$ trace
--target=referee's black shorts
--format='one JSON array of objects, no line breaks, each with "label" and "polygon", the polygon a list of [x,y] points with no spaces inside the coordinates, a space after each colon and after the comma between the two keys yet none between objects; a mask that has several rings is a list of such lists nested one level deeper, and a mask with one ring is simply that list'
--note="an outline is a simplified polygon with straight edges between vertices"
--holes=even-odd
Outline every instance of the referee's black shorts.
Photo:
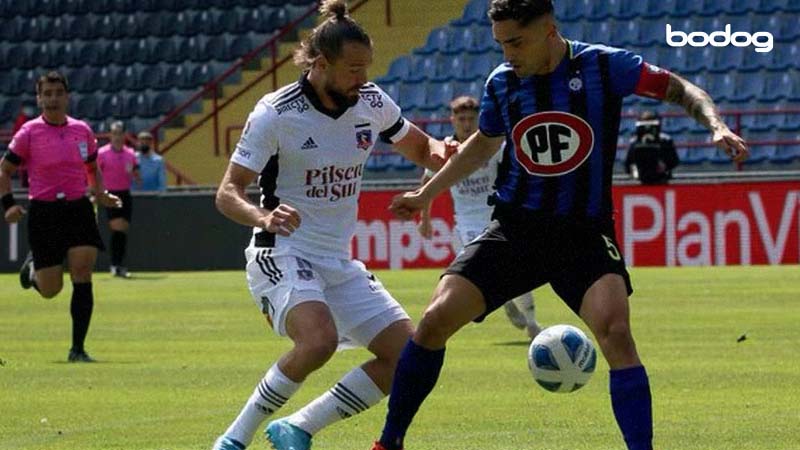
[{"label": "referee's black shorts", "polygon": [[107,219],[110,221],[114,219],[121,218],[125,219],[126,221],[130,223],[132,218],[132,196],[130,190],[125,190],[121,191],[109,191],[109,193],[113,194],[120,198],[122,202],[122,208],[105,208]]},{"label": "referee's black shorts", "polygon": [[489,314],[510,300],[549,282],[558,296],[578,315],[582,304],[583,296],[593,283],[606,274],[615,273],[623,276],[629,296],[633,291],[628,272],[616,241],[613,223],[602,225],[582,223],[573,220],[550,217],[534,217],[518,212],[511,214],[495,214],[495,218],[483,234],[468,244],[446,270],[444,274],[457,274],[466,278],[476,285],[483,294],[486,304],[486,312],[475,320],[479,323]]},{"label": "referee's black shorts", "polygon": [[81,246],[93,246],[101,250],[104,248],[99,231],[93,206],[87,197],[72,201],[43,201],[31,200],[27,224],[29,245],[33,255],[34,266],[37,270],[62,264],[70,248]]}]

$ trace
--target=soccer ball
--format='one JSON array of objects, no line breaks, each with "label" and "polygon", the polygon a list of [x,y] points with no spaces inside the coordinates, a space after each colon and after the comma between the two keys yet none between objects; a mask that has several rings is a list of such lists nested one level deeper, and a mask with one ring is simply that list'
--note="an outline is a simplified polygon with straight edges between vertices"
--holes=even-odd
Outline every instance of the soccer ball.
[{"label": "soccer ball", "polygon": [[584,386],[589,380],[594,372],[596,364],[596,352],[592,341],[578,328],[568,325],[555,325],[545,329],[538,334],[529,347],[528,356],[528,365],[536,382],[545,389],[552,392],[572,392]]}]

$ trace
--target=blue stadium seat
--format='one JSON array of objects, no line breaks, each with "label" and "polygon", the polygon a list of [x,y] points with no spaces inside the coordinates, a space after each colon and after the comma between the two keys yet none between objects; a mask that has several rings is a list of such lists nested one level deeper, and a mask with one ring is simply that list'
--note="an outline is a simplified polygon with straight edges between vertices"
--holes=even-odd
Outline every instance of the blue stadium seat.
[{"label": "blue stadium seat", "polygon": [[181,38],[163,38],[155,42],[154,47],[154,53],[159,56],[159,61],[173,63],[183,63],[186,59],[185,55],[180,54],[177,50],[179,45],[177,43]]},{"label": "blue stadium seat", "polygon": [[705,60],[708,56],[710,64],[706,65],[707,70],[713,73],[723,73],[738,70],[743,64],[744,54],[743,49],[735,47],[717,48],[710,46],[703,48],[703,55],[701,58]]},{"label": "blue stadium seat", "polygon": [[[776,146],[775,152],[769,158],[770,162],[777,164],[787,164],[796,161],[800,161],[800,143]],[[796,141],[800,141],[800,134],[793,139]]]},{"label": "blue stadium seat", "polygon": [[727,12],[735,14],[744,14],[748,12],[756,12],[759,7],[759,0],[736,0],[729,5]]},{"label": "blue stadium seat", "polygon": [[590,1],[585,5],[584,12],[584,17],[591,21],[595,21],[606,20],[610,18],[612,14],[612,12],[608,1]]},{"label": "blue stadium seat", "polygon": [[119,70],[113,71],[114,81],[112,91],[119,89],[123,89],[131,91],[140,91],[145,89],[145,87],[141,81],[141,74],[142,68],[141,64],[132,64],[120,67]]},{"label": "blue stadium seat", "polygon": [[149,13],[143,13],[144,26],[148,36],[167,37],[174,35],[178,32],[174,27],[174,25],[177,21],[177,17],[178,13],[165,11],[159,11],[161,12]]},{"label": "blue stadium seat", "polygon": [[110,65],[96,69],[92,72],[90,84],[94,84],[95,90],[100,90],[108,92],[116,92],[122,88],[122,80],[118,77],[119,67]]},{"label": "blue stadium seat", "polygon": [[228,48],[227,53],[235,59],[243,56],[250,52],[255,47],[251,39],[246,35],[241,35],[233,37],[227,44]]},{"label": "blue stadium seat", "polygon": [[[59,3],[63,13],[70,14],[84,14],[89,12],[88,6],[86,0],[61,0]],[[20,3],[15,0],[10,0],[16,3]]]},{"label": "blue stadium seat", "polygon": [[450,38],[448,28],[446,27],[440,27],[433,30],[428,36],[424,46],[414,49],[414,54],[419,55],[429,55],[447,49]]},{"label": "blue stadium seat", "polygon": [[472,81],[468,82],[454,83],[453,90],[454,96],[460,96],[465,95],[473,97],[480,101],[482,97],[483,93],[483,81]]},{"label": "blue stadium seat", "polygon": [[12,78],[13,72],[5,69],[0,72],[0,94],[6,96],[12,96],[17,94],[14,89],[14,84]]},{"label": "blue stadium seat", "polygon": [[492,59],[481,56],[468,58],[465,68],[464,76],[465,80],[485,80],[488,76],[495,68],[498,65]]},{"label": "blue stadium seat", "polygon": [[687,17],[694,14],[698,8],[697,4],[697,0],[675,0],[670,3],[673,3],[673,9],[668,12],[670,18],[674,17],[681,18]]},{"label": "blue stadium seat", "polygon": [[424,107],[426,104],[426,87],[424,83],[403,83],[400,87],[398,100],[403,109],[412,109]]},{"label": "blue stadium seat", "polygon": [[676,0],[646,0],[641,3],[644,3],[644,7],[642,11],[642,17],[650,19],[662,17],[672,13],[676,7]]},{"label": "blue stadium seat", "polygon": [[105,49],[100,43],[99,41],[86,41],[77,48],[78,61],[82,64],[86,64],[94,66],[99,66],[106,63],[104,56]]},{"label": "blue stadium seat", "polygon": [[685,115],[670,117],[664,118],[663,123],[663,131],[668,134],[672,135],[686,132],[693,127],[695,123],[693,119]]},{"label": "blue stadium seat", "polygon": [[384,78],[387,82],[394,82],[399,80],[403,80],[408,78],[411,72],[411,57],[403,55],[397,58],[392,61],[389,67],[387,74]]},{"label": "blue stadium seat", "polygon": [[799,5],[795,5],[796,1],[794,0],[761,0],[759,6],[759,12],[772,13],[780,11],[797,11]]},{"label": "blue stadium seat", "polygon": [[81,67],[66,71],[65,75],[67,76],[71,91],[75,91],[81,93],[92,92],[97,89],[94,78],[94,69],[87,67]]},{"label": "blue stadium seat", "polygon": [[582,19],[585,15],[586,3],[592,0],[573,0],[575,1],[568,2],[560,1],[554,2],[555,16],[560,22],[570,22]]},{"label": "blue stadium seat", "polygon": [[466,78],[465,72],[466,72],[465,68],[467,57],[461,56],[464,54],[453,57],[443,59],[440,64],[440,74],[433,78],[435,81],[452,80],[452,79],[464,81]]},{"label": "blue stadium seat", "polygon": [[797,61],[800,60],[800,44],[796,43],[780,45],[775,46],[772,52],[765,53],[761,54],[760,58],[766,57],[770,61],[768,69],[771,70],[783,71],[789,68],[795,67]]},{"label": "blue stadium seat", "polygon": [[143,92],[131,96],[128,100],[127,98],[128,103],[126,107],[130,112],[132,116],[141,116],[143,117],[150,116],[150,101],[147,92]]},{"label": "blue stadium seat", "polygon": [[771,162],[776,152],[776,145],[753,145],[749,147],[750,155],[747,160],[745,160],[744,164],[749,165],[757,165],[767,161]]},{"label": "blue stadium seat", "polygon": [[151,113],[154,113],[156,115],[161,115],[165,114],[173,109],[177,106],[176,100],[171,92],[159,92],[153,99]]},{"label": "blue stadium seat", "polygon": [[764,82],[764,91],[760,97],[762,100],[775,101],[782,99],[789,99],[792,95],[792,91],[793,77],[797,77],[799,74],[790,72],[784,73],[777,73],[767,73]]},{"label": "blue stadium seat", "polygon": [[108,14],[96,18],[99,19],[90,25],[96,27],[98,36],[107,39],[118,39],[124,37],[125,32],[123,24],[125,20],[124,16],[116,14]]},{"label": "blue stadium seat", "polygon": [[[182,89],[189,89],[199,87],[192,83],[190,77],[191,71],[194,67],[194,64],[190,63],[185,63],[181,64],[171,64],[164,67],[163,78],[166,84]],[[159,89],[166,88],[166,86],[156,86],[152,88]]]},{"label": "blue stadium seat", "polygon": [[392,99],[396,101],[399,95],[399,83],[392,82],[376,81],[380,88]]},{"label": "blue stadium seat", "polygon": [[368,158],[365,164],[365,169],[368,171],[381,172],[387,170],[389,166],[385,159],[382,153],[377,153],[373,152]]},{"label": "blue stadium seat", "polygon": [[629,20],[641,16],[647,3],[638,0],[608,0],[611,15],[617,19]]},{"label": "blue stadium seat", "polygon": [[430,79],[438,75],[439,71],[439,56],[435,54],[429,55],[416,55],[412,61],[412,73],[421,75],[423,77]]},{"label": "blue stadium seat", "polygon": [[453,84],[448,82],[444,82],[440,83],[428,83],[426,90],[426,109],[432,110],[436,111],[446,109],[454,97]]},{"label": "blue stadium seat", "polygon": [[[716,16],[725,13],[730,10],[732,0],[699,0],[700,7],[697,13],[704,16]],[[702,30],[708,32],[715,31],[718,29],[710,29],[708,30]]]},{"label": "blue stadium seat", "polygon": [[81,95],[76,101],[75,108],[75,115],[82,119],[96,119],[104,116],[100,114],[97,100],[94,94]]},{"label": "blue stadium seat", "polygon": [[21,103],[19,99],[13,97],[7,98],[4,97],[0,103],[0,124],[5,124],[5,123],[13,121],[19,111]]},{"label": "blue stadium seat", "polygon": [[756,99],[760,97],[764,87],[762,77],[757,73],[748,74],[746,73],[738,73],[736,77],[735,87],[733,96],[728,98],[728,101],[738,103],[747,102]]},{"label": "blue stadium seat", "polygon": [[707,160],[706,152],[704,148],[696,147],[690,148],[681,148],[677,149],[677,150],[681,164],[690,165],[696,165],[701,164]]},{"label": "blue stadium seat", "polygon": [[123,29],[123,35],[128,38],[143,38],[147,36],[148,28],[146,25],[145,18],[146,13],[139,11],[139,12],[128,14],[120,23],[120,25]]},{"label": "blue stadium seat", "polygon": [[84,0],[86,4],[88,10],[97,14],[104,14],[109,13],[113,11],[113,4],[111,0]]},{"label": "blue stadium seat", "polygon": [[720,101],[729,101],[735,96],[735,80],[732,74],[724,74],[709,78],[710,85],[708,91],[715,100]]},{"label": "blue stadium seat", "polygon": [[[627,21],[618,22],[616,27],[612,31],[610,40],[617,46],[625,46],[631,44],[644,45],[644,42],[640,38],[641,29],[639,21],[625,20]],[[582,35],[581,37],[578,39],[582,39]]]},{"label": "blue stadium seat", "polygon": [[126,118],[132,115],[130,111],[128,110],[127,99],[122,93],[112,93],[104,96],[100,103],[100,111],[103,116],[107,118],[111,117],[116,118]]},{"label": "blue stadium seat", "polygon": [[238,16],[237,17],[239,24],[239,29],[243,31],[253,31],[261,33],[270,33],[276,29],[275,16],[277,9],[271,8],[254,8],[250,9],[242,8],[237,11]]},{"label": "blue stadium seat", "polygon": [[191,26],[193,31],[209,35],[216,35],[222,33],[222,27],[219,19],[220,13],[218,10],[210,9],[200,11],[197,15],[194,16],[194,20]]},{"label": "blue stadium seat", "polygon": [[488,9],[488,0],[471,0],[465,7],[462,17],[451,22],[455,26],[469,26],[475,24],[488,24],[489,20],[487,15]]},{"label": "blue stadium seat", "polygon": [[201,36],[200,39],[201,50],[205,56],[205,60],[211,60],[211,59],[223,61],[228,61],[232,59],[227,53],[227,45],[224,36]]},{"label": "blue stadium seat", "polygon": [[471,28],[471,36],[472,40],[465,43],[465,49],[471,53],[484,53],[490,51],[497,51],[500,47],[494,40],[491,29],[491,27],[481,26]]},{"label": "blue stadium seat", "polygon": [[120,13],[131,13],[137,11],[137,6],[138,0],[112,0],[112,8],[115,12]]},{"label": "blue stadium seat", "polygon": [[796,113],[787,113],[783,116],[783,120],[781,124],[778,128],[779,131],[786,132],[795,132],[800,131],[800,114]]},{"label": "blue stadium seat", "polygon": [[55,56],[53,51],[54,47],[45,42],[35,43],[29,47],[29,55],[32,67],[41,67],[49,69],[53,69],[61,64],[55,63]]}]

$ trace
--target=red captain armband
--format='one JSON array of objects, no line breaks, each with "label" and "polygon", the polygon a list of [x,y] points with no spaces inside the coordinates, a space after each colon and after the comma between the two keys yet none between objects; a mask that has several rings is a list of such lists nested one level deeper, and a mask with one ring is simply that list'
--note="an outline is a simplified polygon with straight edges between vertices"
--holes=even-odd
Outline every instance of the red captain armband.
[{"label": "red captain armband", "polygon": [[646,63],[642,64],[639,81],[634,92],[636,95],[648,97],[660,100],[665,99],[670,77],[670,72],[657,66]]}]

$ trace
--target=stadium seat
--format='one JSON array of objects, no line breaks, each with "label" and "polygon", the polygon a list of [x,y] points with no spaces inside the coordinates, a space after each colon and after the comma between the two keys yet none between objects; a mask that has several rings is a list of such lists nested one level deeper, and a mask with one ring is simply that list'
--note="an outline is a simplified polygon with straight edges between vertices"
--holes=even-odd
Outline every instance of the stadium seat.
[{"label": "stadium seat", "polygon": [[463,26],[470,26],[476,24],[489,25],[489,20],[487,15],[488,9],[488,0],[471,0],[465,7],[462,17],[451,22],[453,25],[458,27]]},{"label": "stadium seat", "polygon": [[559,1],[554,3],[555,15],[558,20],[562,22],[570,22],[579,20],[584,18],[586,5],[590,0],[575,0],[570,2]]},{"label": "stadium seat", "polygon": [[245,31],[253,31],[261,33],[270,33],[276,29],[275,20],[274,18],[277,10],[272,8],[257,8],[247,9],[243,8],[238,10],[237,15],[238,13],[237,19],[239,23],[239,29]]},{"label": "stadium seat", "polygon": [[177,104],[175,99],[172,93],[168,92],[162,92],[155,95],[153,99],[151,110],[151,114],[157,115],[161,115],[165,114],[173,109]]},{"label": "stadium seat", "polygon": [[[617,19],[629,20],[642,15],[646,2],[642,2],[641,0],[610,0],[608,6],[612,16]],[[564,1],[559,3],[565,3]]]},{"label": "stadium seat", "polygon": [[757,12],[759,7],[759,0],[737,0],[732,2],[729,6],[727,12],[735,14],[744,14],[748,12]]},{"label": "stadium seat", "polygon": [[[644,43],[640,38],[640,32],[641,28],[639,23],[636,21],[625,20],[618,23],[616,27],[612,29],[610,41],[614,43],[614,45],[620,46],[624,46],[635,43],[640,45],[644,45]],[[582,34],[581,37],[577,39],[583,39]]]},{"label": "stadium seat", "polygon": [[138,0],[112,0],[112,8],[114,12],[121,13],[131,13],[137,11],[137,6]]},{"label": "stadium seat", "polygon": [[433,30],[428,36],[425,44],[421,47],[414,49],[413,53],[417,55],[430,55],[440,51],[444,51],[447,47],[450,39],[448,29],[447,27],[440,27]]},{"label": "stadium seat", "polygon": [[773,101],[777,101],[783,99],[789,99],[792,95],[792,90],[794,79],[798,74],[794,72],[781,73],[776,72],[774,73],[767,73],[765,77],[762,75],[765,79],[764,84],[764,90],[760,97],[762,100]]},{"label": "stadium seat", "polygon": [[12,71],[8,70],[2,70],[0,73],[0,93],[4,96],[12,96],[17,94],[14,89],[14,84],[12,80],[13,76]]},{"label": "stadium seat", "polygon": [[[672,13],[676,7],[676,0],[643,0],[644,5],[641,16],[642,17],[650,19],[662,17]],[[602,3],[601,1],[596,3]]]},{"label": "stadium seat", "polygon": [[100,103],[100,111],[103,117],[124,118],[130,117],[132,115],[128,108],[128,102],[126,96],[121,93],[112,93],[104,96]]},{"label": "stadium seat", "polygon": [[786,45],[777,45],[772,52],[765,53],[760,56],[762,58],[766,57],[769,62],[769,70],[783,71],[789,68],[795,67],[797,61],[800,60],[800,44],[793,43]]},{"label": "stadium seat", "polygon": [[465,80],[465,66],[467,59],[466,57],[459,55],[457,57],[447,58],[443,59],[440,63],[441,64],[438,75],[433,78],[434,81],[455,80]]},{"label": "stadium seat", "polygon": [[382,172],[387,170],[389,166],[387,162],[382,153],[373,152],[368,158],[365,164],[365,169],[368,171]]},{"label": "stadium seat", "polygon": [[97,86],[94,82],[94,69],[90,67],[79,67],[65,72],[71,91],[75,91],[81,93],[92,92],[96,90]]},{"label": "stadium seat", "polygon": [[205,56],[205,60],[210,60],[229,61],[233,59],[233,56],[227,54],[227,44],[224,36],[201,36],[200,41],[201,49]]},{"label": "stadium seat", "polygon": [[52,38],[53,30],[51,25],[52,19],[42,15],[30,18],[25,25],[25,35],[32,40],[38,42],[46,41]]},{"label": "stadium seat", "polygon": [[76,104],[74,112],[77,117],[83,119],[94,119],[101,118],[103,115],[99,113],[98,104],[94,94],[88,94],[80,96],[76,101]]},{"label": "stadium seat", "polygon": [[233,59],[242,57],[254,49],[254,45],[251,39],[246,35],[240,35],[229,39],[231,40],[227,44],[228,49],[226,53]]},{"label": "stadium seat", "polygon": [[483,93],[483,82],[474,80],[469,82],[465,82],[455,83],[453,87],[453,93],[454,97],[465,95],[473,97],[480,101],[482,97]]},{"label": "stadium seat", "polygon": [[795,132],[800,131],[800,113],[785,113],[783,116],[783,120],[778,128],[779,131],[788,132]]},{"label": "stadium seat", "polygon": [[760,98],[764,86],[762,78],[759,73],[754,73],[750,74],[744,73],[740,73],[736,75],[735,87],[733,95],[727,99],[728,101],[738,103],[746,102]]},{"label": "stadium seat", "polygon": [[488,76],[496,67],[495,61],[487,57],[477,56],[468,59],[465,67],[464,78],[466,80],[485,80]]},{"label": "stadium seat", "polygon": [[211,9],[201,10],[201,12],[194,16],[194,20],[191,27],[193,31],[209,35],[217,35],[223,32],[219,18],[221,13],[217,10]]},{"label": "stadium seat", "polygon": [[122,85],[123,81],[119,75],[118,77],[119,66],[108,65],[100,68],[94,69],[91,74],[91,79],[90,84],[94,85],[95,90],[101,90],[107,92],[116,92],[122,89]]},{"label": "stadium seat", "polygon": [[385,81],[390,82],[394,82],[400,80],[407,79],[411,72],[410,56],[400,56],[392,61],[389,67],[387,74],[384,78]]},{"label": "stadium seat", "polygon": [[[725,73],[735,71],[743,65],[743,52],[738,48],[733,47],[719,48],[709,46],[702,49],[702,55],[694,59],[701,59],[708,62],[703,68],[714,74],[721,73]],[[698,53],[700,49],[687,50],[687,53]]]},{"label": "stadium seat", "polygon": [[391,98],[397,102],[399,95],[399,83],[393,83],[389,82],[377,81],[377,83],[382,90]]},{"label": "stadium seat", "polygon": [[54,47],[46,42],[42,42],[40,43],[36,43],[31,46],[29,53],[30,60],[33,67],[41,67],[47,69],[53,69],[61,64],[55,63]]},{"label": "stadium seat", "polygon": [[[59,6],[63,13],[70,14],[84,14],[89,11],[88,6],[86,0],[62,0],[59,2],[60,6]],[[14,3],[19,3],[18,1],[14,0],[9,0]]]},{"label": "stadium seat", "polygon": [[424,83],[405,83],[400,86],[398,101],[403,109],[411,109],[424,107],[426,104],[426,91]]},{"label": "stadium seat", "polygon": [[787,164],[796,161],[800,161],[800,134],[793,139],[796,143],[778,146],[776,146],[775,152],[770,156],[769,161],[776,164]]},{"label": "stadium seat", "polygon": [[437,111],[446,109],[454,97],[453,84],[448,82],[444,82],[438,83],[435,82],[427,84],[425,97],[426,101],[425,109]]}]

